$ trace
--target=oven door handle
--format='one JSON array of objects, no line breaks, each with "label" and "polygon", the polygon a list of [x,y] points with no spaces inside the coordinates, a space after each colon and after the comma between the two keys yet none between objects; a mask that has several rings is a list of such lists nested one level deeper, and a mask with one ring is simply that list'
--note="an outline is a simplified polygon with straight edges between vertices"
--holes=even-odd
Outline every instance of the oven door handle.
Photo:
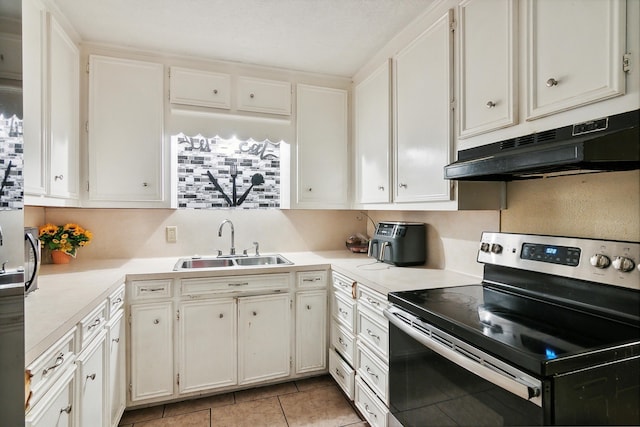
[{"label": "oven door handle", "polygon": [[[386,318],[396,327],[420,343],[448,360],[503,389],[508,391],[519,397],[530,401],[540,407],[542,407],[541,391],[541,384],[528,384],[518,381],[514,378],[498,370],[498,367],[492,368],[480,363],[461,352],[456,351],[430,337],[422,332],[415,329],[396,316],[393,311],[393,308],[385,308],[383,312]],[[404,312],[402,316],[407,316]]]}]

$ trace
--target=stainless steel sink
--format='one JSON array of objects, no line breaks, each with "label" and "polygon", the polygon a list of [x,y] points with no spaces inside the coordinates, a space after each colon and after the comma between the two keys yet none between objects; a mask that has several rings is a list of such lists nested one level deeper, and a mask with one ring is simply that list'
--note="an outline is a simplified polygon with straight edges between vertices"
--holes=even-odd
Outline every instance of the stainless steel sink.
[{"label": "stainless steel sink", "polygon": [[293,263],[282,256],[283,255],[276,254],[274,255],[246,256],[220,257],[198,257],[180,258],[174,266],[173,271],[196,269],[218,268],[225,267],[240,267],[251,266],[274,265],[292,265]]},{"label": "stainless steel sink", "polygon": [[277,264],[286,265],[290,265],[293,263],[282,256],[282,255],[277,254],[275,255],[251,256],[247,257],[240,257],[234,258],[235,262],[240,266],[270,265]]}]

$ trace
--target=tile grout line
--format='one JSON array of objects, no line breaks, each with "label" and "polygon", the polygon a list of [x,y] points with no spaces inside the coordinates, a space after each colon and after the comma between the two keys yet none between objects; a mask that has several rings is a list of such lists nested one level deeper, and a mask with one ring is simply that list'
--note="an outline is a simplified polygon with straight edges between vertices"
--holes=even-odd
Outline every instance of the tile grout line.
[{"label": "tile grout line", "polygon": [[[280,395],[277,396],[279,407],[280,405],[281,410],[285,420],[286,426],[288,427],[290,426],[289,422],[287,418],[286,412],[285,412],[280,399]],[[297,384],[296,387],[297,389]]]}]

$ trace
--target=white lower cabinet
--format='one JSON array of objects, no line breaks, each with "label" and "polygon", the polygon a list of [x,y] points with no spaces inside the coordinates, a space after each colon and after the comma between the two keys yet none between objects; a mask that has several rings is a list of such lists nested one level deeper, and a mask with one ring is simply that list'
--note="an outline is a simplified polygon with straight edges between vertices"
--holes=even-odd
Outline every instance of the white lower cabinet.
[{"label": "white lower cabinet", "polygon": [[106,331],[102,330],[96,338],[81,352],[76,360],[77,367],[76,387],[77,385],[76,401],[77,411],[75,412],[76,416],[76,424],[79,426],[99,426],[104,425],[105,413],[105,367],[104,360]]},{"label": "white lower cabinet", "polygon": [[174,392],[173,386],[174,382],[173,337],[173,302],[167,301],[144,304],[135,304],[130,307],[131,332],[129,341],[131,370],[130,374],[131,386],[131,401],[136,402],[155,398],[172,396]]},{"label": "white lower cabinet", "polygon": [[179,393],[186,393],[237,384],[236,335],[237,331],[236,301],[232,298],[213,299],[181,302],[179,306],[179,365]]},{"label": "white lower cabinet", "polygon": [[238,368],[239,384],[245,384],[288,376],[290,372],[291,361],[290,354],[290,308],[289,295],[270,295],[238,298],[238,317],[239,321],[238,342]]},{"label": "white lower cabinet", "polygon": [[120,419],[124,411],[126,402],[126,357],[125,332],[124,311],[120,309],[116,313],[111,319],[107,325],[107,337],[106,341],[108,357],[108,396],[107,421],[106,425],[112,427],[117,427]]},{"label": "white lower cabinet", "polygon": [[25,416],[25,427],[66,427],[73,426],[73,416],[75,415],[74,400],[74,385],[76,366],[72,363],[69,368],[59,378],[53,385],[42,397],[38,404],[31,409]]},{"label": "white lower cabinet", "polygon": [[355,383],[355,404],[358,409],[372,427],[386,427],[387,423],[389,410],[386,406],[382,404],[375,394],[359,376],[356,376]]},{"label": "white lower cabinet", "polygon": [[295,333],[296,351],[296,373],[302,373],[322,369],[326,369],[327,365],[327,295],[326,290],[311,291],[301,292],[296,295],[296,329]]}]

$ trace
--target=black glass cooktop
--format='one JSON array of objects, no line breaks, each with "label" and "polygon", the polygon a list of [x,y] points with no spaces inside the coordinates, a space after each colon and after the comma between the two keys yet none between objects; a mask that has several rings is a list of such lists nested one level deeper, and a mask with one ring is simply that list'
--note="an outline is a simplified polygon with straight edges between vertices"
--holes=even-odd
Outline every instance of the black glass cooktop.
[{"label": "black glass cooktop", "polygon": [[[443,330],[505,360],[537,374],[545,375],[563,372],[591,365],[596,361],[605,362],[640,352],[640,330],[636,327],[556,304],[517,294],[487,285],[478,284],[465,286],[389,293],[389,301]],[[624,345],[623,350],[612,351],[610,347]]]}]

